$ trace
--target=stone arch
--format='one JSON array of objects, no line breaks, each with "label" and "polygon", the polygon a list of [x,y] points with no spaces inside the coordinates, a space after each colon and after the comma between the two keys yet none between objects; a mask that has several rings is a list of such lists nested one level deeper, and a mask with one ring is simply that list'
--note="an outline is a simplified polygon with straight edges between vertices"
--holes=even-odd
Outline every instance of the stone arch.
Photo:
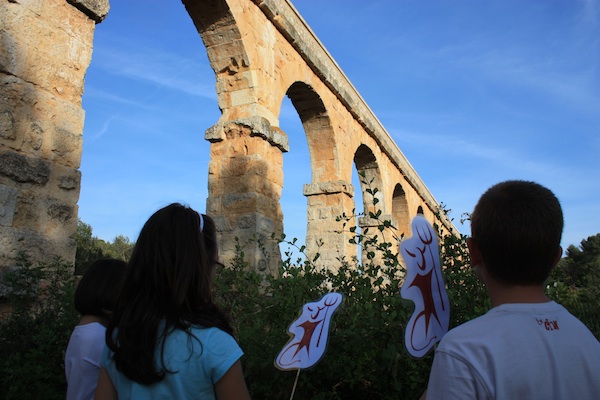
[{"label": "stone arch", "polygon": [[303,126],[308,144],[311,162],[311,167],[312,183],[322,182],[332,175],[336,175],[333,161],[335,158],[334,152],[335,146],[334,133],[332,128],[330,119],[326,111],[325,106],[321,98],[314,90],[311,86],[303,82],[294,82],[290,87],[286,93],[297,111]]},{"label": "stone arch", "polygon": [[410,236],[410,218],[406,193],[400,184],[395,185],[392,195],[392,212],[393,220],[392,218],[393,226],[397,228],[398,236]]},{"label": "stone arch", "polygon": [[[310,158],[311,182],[304,185],[304,194],[307,199],[307,213],[306,252],[310,259],[318,252],[327,263],[333,263],[336,257],[345,253],[348,243],[346,235],[340,235],[339,227],[330,222],[348,210],[352,203],[352,185],[339,178],[341,173],[336,152],[338,146],[332,124],[323,99],[312,86],[305,82],[296,81],[291,84],[286,93],[290,99],[300,118],[308,146]],[[335,247],[330,247],[324,251],[320,246],[320,242],[337,243]]]},{"label": "stone arch", "polygon": [[[283,187],[283,152],[289,151],[287,136],[279,127],[279,115],[282,99],[286,95],[290,98],[301,119],[308,144],[311,162],[311,182],[303,187],[307,199],[307,227],[306,246],[309,254],[319,251],[324,264],[334,264],[337,257],[351,254],[354,249],[348,242],[349,233],[342,235],[334,219],[343,214],[351,214],[354,204],[350,164],[354,163],[357,170],[374,179],[371,183],[377,190],[378,208],[382,210],[384,219],[392,219],[390,199],[384,197],[385,185],[394,181],[406,182],[408,203],[423,202],[432,210],[437,204],[399,150],[336,64],[289,2],[277,0],[183,0],[203,40],[216,78],[218,101],[222,114],[217,123],[205,133],[211,144],[211,159],[209,165],[209,196],[206,210],[213,215],[219,227],[224,260],[232,258],[234,237],[256,237],[263,240],[283,232],[283,215],[279,201]],[[256,257],[248,262],[260,270],[274,272],[280,256],[278,246],[272,243],[247,250]],[[361,188],[366,212],[375,209],[365,188]],[[321,240],[327,246],[320,249],[315,245]],[[364,219],[358,222],[368,225],[374,222]]]},{"label": "stone arch", "polygon": [[[362,234],[369,238],[381,234],[377,228],[383,221],[392,219],[392,216],[386,213],[385,194],[385,187],[380,168],[376,157],[371,148],[362,143],[357,149],[354,155],[354,164],[358,173],[362,197],[364,216],[359,217],[357,222]],[[368,249],[361,248],[362,254],[362,263],[368,262],[366,256]],[[376,218],[372,218],[371,214],[376,214],[381,213]],[[377,263],[381,263],[381,259],[372,260]]]},{"label": "stone arch", "polygon": [[[204,43],[211,66],[217,78],[217,87],[227,84],[225,77],[234,75],[242,68],[247,67],[249,63],[248,58],[237,23],[228,3],[224,0],[184,1],[184,5]],[[220,102],[219,107],[224,114],[226,111]],[[249,82],[248,86],[252,87],[254,82]],[[246,76],[246,79],[252,79],[252,76]]]},{"label": "stone arch", "polygon": [[[360,179],[361,191],[363,195],[363,205],[366,216],[370,212],[374,212],[378,209],[382,209],[382,212],[385,212],[385,203],[382,201],[384,188],[380,170],[377,160],[373,152],[368,146],[361,144],[356,151],[354,157],[354,163]],[[375,192],[375,188],[377,193],[369,193],[369,191]],[[374,199],[377,199],[376,205]]]}]

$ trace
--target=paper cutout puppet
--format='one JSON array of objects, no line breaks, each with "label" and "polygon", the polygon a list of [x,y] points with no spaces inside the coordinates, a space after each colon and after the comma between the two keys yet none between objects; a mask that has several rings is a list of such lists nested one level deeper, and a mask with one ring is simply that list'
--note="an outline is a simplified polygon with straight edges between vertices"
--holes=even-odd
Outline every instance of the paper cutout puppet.
[{"label": "paper cutout puppet", "polygon": [[400,246],[402,256],[406,263],[407,273],[400,293],[403,298],[412,300],[415,304],[415,309],[407,324],[405,332],[405,345],[408,351],[413,357],[420,358],[424,356],[435,343],[439,341],[448,330],[450,306],[443,279],[436,232],[423,216],[416,216],[412,221],[412,237],[402,242]]},{"label": "paper cutout puppet", "polygon": [[291,334],[292,338],[284,347],[276,358],[275,363],[276,367],[283,370],[305,369],[314,366],[324,354],[327,345],[330,321],[333,314],[342,302],[342,294],[333,292],[325,295],[317,302],[306,303],[303,307],[301,315],[291,324],[288,330]]}]

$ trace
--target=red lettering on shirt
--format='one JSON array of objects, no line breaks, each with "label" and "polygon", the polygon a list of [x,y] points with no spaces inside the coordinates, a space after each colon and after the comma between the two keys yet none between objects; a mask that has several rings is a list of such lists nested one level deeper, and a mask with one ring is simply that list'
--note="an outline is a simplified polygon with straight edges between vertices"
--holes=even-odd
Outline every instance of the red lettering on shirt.
[{"label": "red lettering on shirt", "polygon": [[558,322],[556,320],[552,320],[552,321],[547,319],[543,320],[540,319],[536,319],[537,323],[541,326],[543,325],[546,330],[551,331],[555,330],[559,330]]}]

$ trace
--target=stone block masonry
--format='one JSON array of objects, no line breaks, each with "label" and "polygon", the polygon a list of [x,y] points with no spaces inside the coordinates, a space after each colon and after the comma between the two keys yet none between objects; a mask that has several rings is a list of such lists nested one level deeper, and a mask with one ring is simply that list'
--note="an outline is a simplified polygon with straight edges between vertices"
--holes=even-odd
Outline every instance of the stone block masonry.
[{"label": "stone block masonry", "polygon": [[74,235],[77,223],[77,202],[79,197],[81,177],[79,169],[81,159],[84,112],[81,106],[85,73],[91,60],[92,44],[96,23],[102,21],[108,12],[109,4],[107,0],[9,0],[0,2],[0,272],[15,265],[18,253],[24,250],[32,260],[50,262],[55,255],[72,264],[75,254]]}]

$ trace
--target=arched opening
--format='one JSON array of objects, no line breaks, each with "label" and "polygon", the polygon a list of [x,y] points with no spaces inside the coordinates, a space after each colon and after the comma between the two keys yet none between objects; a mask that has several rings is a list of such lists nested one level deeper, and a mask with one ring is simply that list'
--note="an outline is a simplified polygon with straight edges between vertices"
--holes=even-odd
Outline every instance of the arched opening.
[{"label": "arched opening", "polygon": [[[308,206],[309,200],[298,196],[302,192],[304,184],[321,182],[327,178],[331,172],[334,145],[332,131],[325,107],[319,95],[314,91],[312,87],[303,82],[295,82],[288,89],[286,94],[289,100],[283,100],[280,115],[280,128],[287,133],[290,151],[284,155],[284,185],[281,202],[284,216],[284,230],[289,240],[297,238],[300,244],[305,244],[310,252],[313,241],[324,239],[320,235],[324,232],[319,225],[322,221],[318,215],[323,211]],[[281,250],[284,257],[294,253],[294,249],[282,243]],[[293,259],[302,258],[295,253]]]},{"label": "arched opening", "polygon": [[365,145],[361,145],[354,154],[354,163],[359,177],[365,215],[368,216],[370,212],[375,212],[383,207],[382,197],[383,191],[382,182],[378,165],[374,154],[370,148]]},{"label": "arched opening", "polygon": [[[357,219],[357,233],[367,235],[376,234],[377,229],[372,229],[365,233],[368,228],[374,228],[378,226],[381,221],[376,218],[371,218],[371,214],[378,215],[379,212],[384,213],[383,188],[379,167],[375,156],[372,150],[364,144],[359,146],[354,156],[354,162],[359,183],[355,188],[355,192],[360,188],[359,195],[355,193],[355,203],[356,205],[359,198],[362,199],[362,203],[364,214],[365,215]],[[360,262],[365,262],[365,251],[359,245],[357,256]],[[359,211],[357,206],[357,213]]]},{"label": "arched opening", "polygon": [[392,196],[392,214],[395,226],[397,230],[398,236],[402,237],[406,236],[409,232],[410,228],[410,218],[408,210],[408,206],[406,198],[406,194],[401,185],[397,184],[394,189]]},{"label": "arched opening", "polygon": [[[311,181],[310,157],[305,132],[300,118],[289,97],[285,97],[282,102],[279,118],[280,128],[287,134],[289,145],[289,152],[284,154],[283,165],[284,182],[280,201],[283,214],[284,233],[287,241],[297,240],[298,245],[305,245],[306,239],[307,223],[306,219],[307,211],[307,202],[303,194],[303,184]],[[283,257],[287,259],[288,253],[292,261],[301,256],[294,247],[286,243],[280,243],[280,250]]]},{"label": "arched opening", "polygon": [[290,99],[300,118],[305,133],[310,155],[311,183],[326,181],[330,176],[336,175],[333,169],[332,161],[334,157],[335,142],[330,120],[328,116],[324,105],[319,95],[308,85],[302,82],[296,82],[291,85],[286,94]]}]

